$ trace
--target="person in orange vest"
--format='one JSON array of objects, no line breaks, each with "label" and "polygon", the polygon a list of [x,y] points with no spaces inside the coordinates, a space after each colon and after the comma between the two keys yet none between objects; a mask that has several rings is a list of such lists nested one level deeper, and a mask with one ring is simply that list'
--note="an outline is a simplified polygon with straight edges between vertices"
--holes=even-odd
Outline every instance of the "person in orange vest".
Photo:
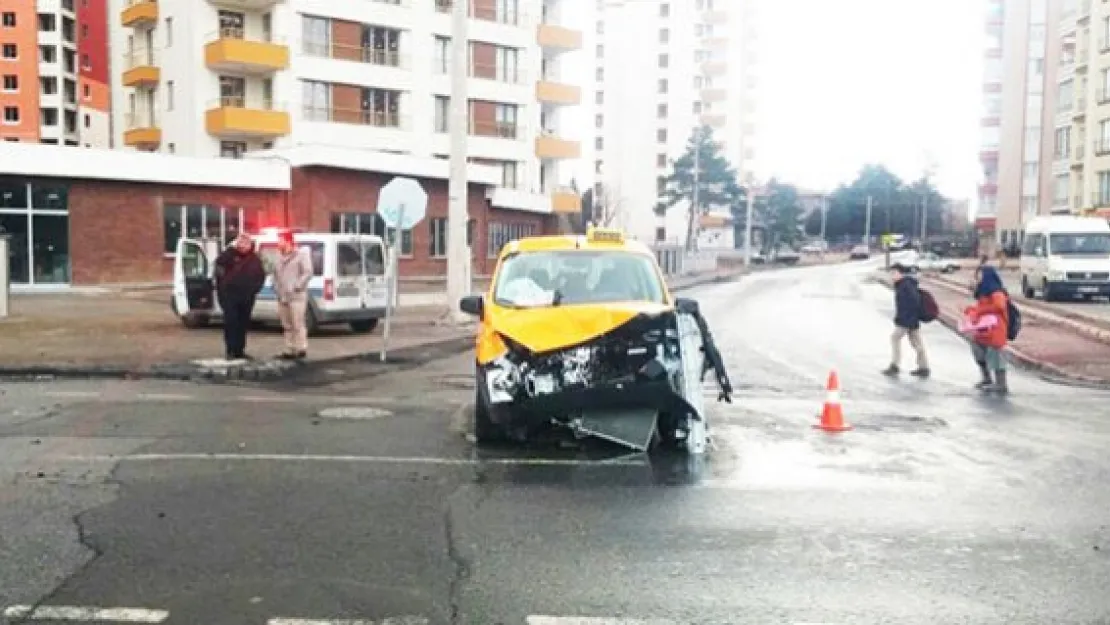
[{"label": "person in orange vest", "polygon": [[986,316],[993,315],[999,321],[989,327],[975,332],[972,338],[972,347],[973,355],[981,373],[982,379],[976,386],[985,391],[1003,394],[1009,393],[1005,360],[1003,354],[1008,341],[1009,318],[1008,311],[1009,297],[1003,286],[1003,282],[997,270],[987,264],[979,268],[979,281],[974,292],[976,304],[965,309],[964,314],[972,324],[977,323]]}]

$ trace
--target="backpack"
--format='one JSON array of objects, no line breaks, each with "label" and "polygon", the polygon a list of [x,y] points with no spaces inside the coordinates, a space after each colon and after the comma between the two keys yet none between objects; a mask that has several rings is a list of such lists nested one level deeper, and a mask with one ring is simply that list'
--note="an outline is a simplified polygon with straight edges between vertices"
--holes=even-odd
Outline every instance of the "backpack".
[{"label": "backpack", "polygon": [[934,321],[939,315],[939,307],[933,295],[928,291],[924,289],[919,289],[920,295],[921,308],[919,314],[919,320],[924,323],[928,323]]},{"label": "backpack", "polygon": [[1007,315],[1008,319],[1007,330],[1007,340],[1012,341],[1016,339],[1021,329],[1022,321],[1021,313],[1007,296]]}]

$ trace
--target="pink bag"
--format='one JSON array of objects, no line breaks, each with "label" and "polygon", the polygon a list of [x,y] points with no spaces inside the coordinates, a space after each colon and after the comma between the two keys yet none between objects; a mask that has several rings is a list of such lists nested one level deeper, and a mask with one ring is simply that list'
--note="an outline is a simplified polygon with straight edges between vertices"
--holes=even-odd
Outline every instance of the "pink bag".
[{"label": "pink bag", "polygon": [[981,316],[977,322],[972,322],[971,317],[966,315],[961,319],[958,325],[959,332],[966,334],[972,334],[993,328],[999,324],[1000,320],[997,315],[990,314]]}]

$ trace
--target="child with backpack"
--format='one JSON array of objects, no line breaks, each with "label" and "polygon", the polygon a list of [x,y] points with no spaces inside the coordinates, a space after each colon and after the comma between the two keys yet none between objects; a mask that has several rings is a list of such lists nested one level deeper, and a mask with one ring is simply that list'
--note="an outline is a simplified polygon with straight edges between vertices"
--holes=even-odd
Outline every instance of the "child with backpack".
[{"label": "child with backpack", "polygon": [[[922,322],[930,322],[923,299],[924,292],[920,289],[918,282],[911,274],[911,268],[896,262],[891,268],[893,274],[895,302],[894,330],[891,336],[891,363],[882,373],[893,378],[900,373],[901,355],[901,344],[906,338],[915,352],[917,368],[909,373],[920,378],[927,378],[930,374],[927,352],[920,332]],[[930,295],[931,306],[936,307]]]},{"label": "child with backpack", "polygon": [[976,304],[964,310],[966,322],[971,331],[973,355],[983,377],[975,387],[985,391],[1005,394],[1009,392],[1004,350],[1008,342],[1016,333],[1018,319],[1014,317],[1015,310],[1003,285],[1001,277],[993,267],[983,265],[979,271],[979,280],[974,292]]}]

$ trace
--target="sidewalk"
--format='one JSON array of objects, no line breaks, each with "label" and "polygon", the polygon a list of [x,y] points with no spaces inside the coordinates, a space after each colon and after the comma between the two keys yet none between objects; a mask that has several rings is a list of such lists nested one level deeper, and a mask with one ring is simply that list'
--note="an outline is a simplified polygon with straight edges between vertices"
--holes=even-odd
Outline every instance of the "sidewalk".
[{"label": "sidewalk", "polygon": [[[1071,324],[1062,323],[1063,319],[1041,311],[1018,296],[1013,301],[1022,313],[1023,324],[1019,337],[1006,349],[1012,360],[1024,366],[1039,370],[1051,376],[1099,385],[1110,384],[1110,342],[1093,341],[1091,335],[1080,331]],[[964,309],[973,303],[967,281],[924,275],[920,285],[933,294],[941,310],[941,317],[937,320],[955,331]],[[890,277],[884,273],[878,277],[879,282],[890,287]]]},{"label": "sidewalk", "polygon": [[[165,377],[174,378],[213,377],[205,373],[215,369],[219,377],[270,377],[284,375],[294,364],[271,360],[284,347],[280,327],[253,328],[248,338],[248,351],[261,362],[230,367],[244,371],[231,371],[223,360],[222,327],[187,330],[171,312],[168,289],[144,289],[109,293],[85,292],[28,295],[12,297],[11,317],[0,321],[0,375],[47,375]],[[463,351],[471,348],[475,327],[444,322],[447,310],[443,293],[405,292],[393,322],[389,344],[390,351],[424,352]],[[311,336],[308,363],[319,365],[369,357],[376,359],[381,349],[384,323],[369,334],[354,334],[345,326],[324,326],[319,336]],[[733,269],[671,279],[671,289],[678,292],[695,286],[735,280],[745,272]]]}]

